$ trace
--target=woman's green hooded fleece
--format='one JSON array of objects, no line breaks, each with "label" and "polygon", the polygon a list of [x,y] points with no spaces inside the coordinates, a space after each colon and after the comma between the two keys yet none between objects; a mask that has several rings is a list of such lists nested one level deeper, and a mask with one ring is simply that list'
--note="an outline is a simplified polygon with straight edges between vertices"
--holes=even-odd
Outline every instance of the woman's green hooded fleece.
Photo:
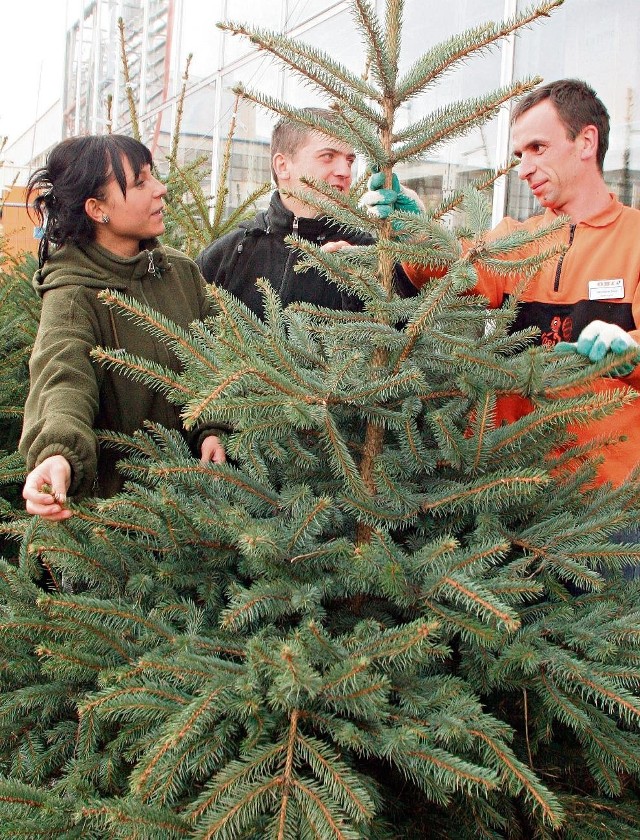
[{"label": "woman's green hooded fleece", "polygon": [[183,328],[211,314],[210,302],[196,264],[181,253],[153,242],[133,258],[118,257],[94,243],[80,247],[65,245],[52,255],[34,277],[33,284],[42,297],[42,316],[30,363],[30,392],[26,402],[20,452],[25,456],[29,472],[49,455],[63,455],[73,468],[70,494],[111,496],[122,487],[122,479],[115,470],[118,454],[98,445],[96,430],[110,430],[130,434],[141,428],[146,420],[174,429],[182,429],[179,408],[169,403],[161,393],[92,361],[89,353],[97,346],[124,350],[178,372],[180,361],[159,339],[97,298],[102,289],[117,290],[149,306]]}]

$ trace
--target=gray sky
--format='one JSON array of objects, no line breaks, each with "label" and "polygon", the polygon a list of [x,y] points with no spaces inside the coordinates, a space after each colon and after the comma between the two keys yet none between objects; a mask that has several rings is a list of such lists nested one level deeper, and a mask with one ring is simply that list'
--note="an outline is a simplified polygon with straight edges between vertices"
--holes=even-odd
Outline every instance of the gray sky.
[{"label": "gray sky", "polygon": [[10,143],[18,138],[35,120],[37,114],[41,114],[58,99],[62,82],[67,9],[77,9],[80,0],[4,0],[2,12],[2,32],[0,38],[0,77],[3,81],[0,97],[0,137],[8,136]]}]

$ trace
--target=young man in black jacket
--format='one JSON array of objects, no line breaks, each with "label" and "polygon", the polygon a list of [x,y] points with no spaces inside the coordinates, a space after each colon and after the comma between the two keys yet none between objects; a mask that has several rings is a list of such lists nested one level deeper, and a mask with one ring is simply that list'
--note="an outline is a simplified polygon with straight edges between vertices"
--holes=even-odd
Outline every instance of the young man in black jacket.
[{"label": "young man in black jacket", "polygon": [[[324,182],[345,193],[350,190],[355,152],[352,147],[330,136],[282,118],[273,129],[271,145],[272,173],[276,186],[267,209],[206,247],[196,261],[206,281],[221,286],[238,298],[259,317],[264,317],[262,294],[256,285],[257,278],[267,278],[280,297],[284,306],[298,301],[338,310],[358,311],[362,307],[359,299],[341,290],[314,268],[300,273],[293,272],[300,253],[284,242],[286,236],[293,234],[320,245],[330,242],[345,241],[353,245],[368,245],[373,241],[368,233],[354,231],[346,233],[333,222],[317,215],[317,210],[289,193],[309,190],[301,179],[305,177]],[[396,287],[398,294],[409,297],[417,293],[399,265],[396,270]],[[334,112],[324,109],[309,109],[329,122],[334,118]]]}]

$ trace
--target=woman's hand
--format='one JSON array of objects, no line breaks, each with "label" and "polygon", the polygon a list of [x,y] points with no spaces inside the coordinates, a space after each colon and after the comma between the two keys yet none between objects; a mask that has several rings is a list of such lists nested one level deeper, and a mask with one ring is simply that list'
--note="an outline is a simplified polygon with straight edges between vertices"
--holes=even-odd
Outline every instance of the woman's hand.
[{"label": "woman's hand", "polygon": [[55,455],[47,458],[31,471],[26,478],[22,494],[26,502],[26,509],[29,514],[41,516],[45,520],[53,522],[67,519],[73,515],[71,510],[65,507],[68,489],[71,482],[71,467],[67,459],[60,455]]}]

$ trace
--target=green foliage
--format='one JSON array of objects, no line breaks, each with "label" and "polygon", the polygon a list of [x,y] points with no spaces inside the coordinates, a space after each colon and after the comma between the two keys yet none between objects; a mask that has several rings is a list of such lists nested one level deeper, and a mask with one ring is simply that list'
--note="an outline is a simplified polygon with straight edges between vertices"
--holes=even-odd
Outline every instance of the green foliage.
[{"label": "green foliage", "polygon": [[[2,360],[0,367],[0,485],[1,489],[0,510],[8,514],[19,502],[19,485],[25,474],[24,461],[17,451],[17,447],[21,429],[23,409],[28,389],[28,360],[37,329],[41,304],[30,282],[36,267],[35,259],[30,255],[12,256],[4,253],[0,258],[0,354]],[[5,554],[14,553],[13,546],[2,540],[2,549]]]},{"label": "green foliage", "polygon": [[[3,363],[0,369],[0,420],[5,421],[15,418],[21,419],[24,403],[28,389],[28,360],[37,329],[41,304],[31,285],[31,278],[36,268],[36,260],[30,255],[12,256],[4,253],[0,258],[0,309],[2,316],[0,323],[0,342]],[[17,440],[15,424],[3,422],[1,448],[9,451],[14,450]]]},{"label": "green foliage", "polygon": [[[328,254],[298,239],[304,264],[315,265],[363,301],[363,312],[335,312],[299,303],[286,309],[264,282],[266,319],[262,323],[232,296],[212,287],[217,316],[185,332],[116,294],[107,303],[127,310],[144,328],[159,331],[185,362],[180,375],[149,366],[144,379],[183,405],[187,426],[211,418],[232,421],[226,465],[202,465],[192,457],[181,435],[152,426],[132,437],[105,435],[102,442],[121,447],[127,490],[112,499],[74,505],[74,517],[56,525],[24,520],[4,529],[21,537],[19,561],[0,566],[0,811],[11,836],[76,838],[256,840],[370,840],[640,837],[639,583],[621,580],[620,567],[639,562],[640,547],[612,540],[639,519],[639,476],[618,489],[593,486],[597,461],[591,452],[574,446],[565,427],[613,412],[619,399],[588,387],[615,362],[593,364],[530,347],[530,334],[508,335],[514,306],[487,315],[483,301],[471,295],[477,263],[490,263],[524,243],[516,236],[463,255],[457,235],[440,227],[438,211],[405,221],[402,239],[393,234],[393,218],[376,222],[336,190],[309,183],[313,201],[343,223],[375,231],[376,245]],[[258,32],[250,37],[333,95],[341,121],[321,127],[369,152],[382,169],[412,153],[393,133],[393,110],[463,58],[558,5],[550,2],[508,24],[468,32],[420,60],[404,82],[396,80],[403,3],[388,0],[383,24],[364,0],[353,0],[354,22],[368,47],[372,81],[358,80],[326,56],[300,43]],[[410,301],[395,297],[390,281],[393,262],[418,257],[446,270]],[[509,396],[530,397],[534,411],[514,423],[495,427],[497,402]],[[470,231],[481,231],[488,217],[476,194],[462,204]],[[424,122],[411,147],[440,143],[438,127]],[[52,583],[46,595],[33,582],[45,567]],[[466,123],[474,123],[477,104],[465,103]],[[308,124],[314,116],[279,104]],[[97,349],[95,362],[112,362],[108,350]],[[487,115],[504,93],[487,96]],[[421,239],[420,251],[406,237],[407,229]],[[137,360],[124,355],[122,372]]]}]

